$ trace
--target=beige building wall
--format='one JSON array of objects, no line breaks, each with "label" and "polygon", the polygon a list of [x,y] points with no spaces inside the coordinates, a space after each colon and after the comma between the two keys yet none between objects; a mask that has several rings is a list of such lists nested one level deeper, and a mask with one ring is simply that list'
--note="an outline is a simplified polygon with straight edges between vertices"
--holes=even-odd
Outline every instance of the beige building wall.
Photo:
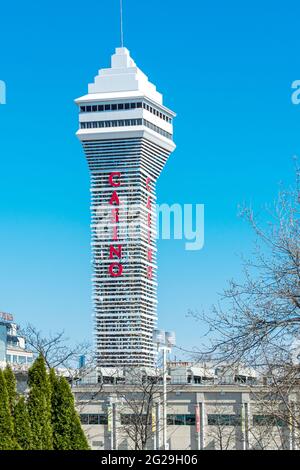
[{"label": "beige building wall", "polygon": [[[282,426],[280,422],[275,425],[265,421],[264,414],[269,415],[270,405],[264,409],[253,394],[249,387],[237,385],[226,386],[180,385],[175,391],[174,386],[169,390],[167,411],[168,417],[167,436],[170,450],[184,450],[213,449],[217,450],[280,449],[288,449],[297,448],[297,440],[292,427],[288,425]],[[89,440],[92,449],[99,450],[117,449],[121,450],[134,449],[134,444],[127,435],[126,428],[121,422],[121,415],[134,414],[127,404],[133,391],[133,387],[103,385],[101,386],[77,387],[73,388],[77,409],[83,420],[83,428]],[[149,424],[149,438],[146,449],[152,449],[161,448],[162,440],[162,420],[158,426],[152,430],[153,424]],[[195,412],[196,406],[200,406],[200,435],[196,431]],[[126,393],[126,404],[119,393]],[[112,412],[109,424],[107,417]],[[94,420],[99,420],[98,424],[93,424]]]}]

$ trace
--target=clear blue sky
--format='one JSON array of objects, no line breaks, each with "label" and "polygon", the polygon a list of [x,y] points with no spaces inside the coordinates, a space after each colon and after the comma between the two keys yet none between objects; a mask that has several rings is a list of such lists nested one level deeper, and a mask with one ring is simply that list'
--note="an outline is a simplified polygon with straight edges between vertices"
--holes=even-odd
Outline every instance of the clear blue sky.
[{"label": "clear blue sky", "polygon": [[[252,236],[246,225],[236,217],[238,204],[247,201],[259,209],[263,203],[274,199],[279,181],[289,182],[292,178],[292,156],[300,153],[300,106],[291,105],[291,82],[300,78],[299,1],[231,1],[208,2],[192,0],[187,2],[153,0],[149,1],[124,0],[125,43],[138,65],[164,94],[166,104],[178,113],[175,123],[176,152],[171,157],[160,179],[158,190],[159,202],[204,203],[206,210],[206,245],[201,252],[185,252],[183,241],[159,242],[159,325],[177,331],[177,343],[184,347],[197,346],[201,332],[198,326],[186,318],[187,309],[207,307],[216,300],[227,279],[240,273],[239,253],[250,250]],[[91,338],[91,309],[89,207],[89,175],[81,147],[75,136],[78,116],[73,100],[87,91],[87,85],[101,68],[109,65],[110,56],[119,44],[118,0],[80,2],[76,0],[35,3],[18,1],[2,3],[0,37],[0,79],[7,82],[7,106],[0,106],[0,209],[1,219],[0,242],[0,310],[12,312],[20,324],[29,321],[44,330],[65,330],[75,341]]]}]

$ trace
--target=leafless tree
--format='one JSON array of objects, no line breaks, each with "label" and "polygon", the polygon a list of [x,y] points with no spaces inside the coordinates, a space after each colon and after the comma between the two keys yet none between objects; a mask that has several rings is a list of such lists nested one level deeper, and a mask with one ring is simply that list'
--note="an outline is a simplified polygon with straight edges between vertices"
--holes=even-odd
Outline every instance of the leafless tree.
[{"label": "leafless tree", "polygon": [[34,326],[29,323],[25,328],[21,330],[21,333],[25,338],[27,346],[31,351],[37,355],[41,354],[44,358],[46,363],[49,368],[65,368],[71,371],[78,367],[78,362],[79,356],[84,355],[90,358],[92,351],[89,343],[87,342],[81,343],[74,346],[69,343],[69,339],[65,335],[64,331],[54,333],[50,333],[46,336]]},{"label": "leafless tree", "polygon": [[240,417],[236,415],[228,415],[226,405],[219,404],[214,407],[215,418],[213,423],[210,423],[209,429],[209,433],[207,438],[210,442],[208,448],[213,447],[214,450],[233,450],[235,449],[240,438],[240,435],[237,436],[240,428]]},{"label": "leafless tree", "polygon": [[149,445],[153,432],[153,427],[162,425],[158,422],[153,423],[153,418],[155,411],[156,403],[161,400],[162,386],[162,375],[161,370],[157,369],[155,374],[150,377],[145,373],[143,373],[143,369],[131,368],[125,371],[127,386],[115,387],[116,394],[119,405],[119,410],[121,417],[120,435],[127,438],[132,444],[135,450],[145,450]]},{"label": "leafless tree", "polygon": [[289,425],[285,420],[286,416],[286,412],[282,413],[282,404],[281,397],[276,395],[273,390],[266,388],[252,394],[253,403],[252,406],[254,408],[251,425],[249,427],[249,433],[250,449],[268,450],[281,450],[289,448],[290,432]]},{"label": "leafless tree", "polygon": [[[161,367],[152,368],[149,376],[150,369],[138,368],[127,368],[125,371],[126,381],[125,385],[115,385],[115,393],[118,405],[119,414],[121,418],[119,430],[119,436],[131,444],[135,450],[143,450],[152,448],[154,439],[160,438],[162,441],[162,434],[164,430],[163,413],[162,407],[163,399],[163,372]],[[181,391],[187,384],[176,384],[168,383],[166,400],[167,402],[167,412],[172,414],[172,408],[168,402],[170,395],[180,388]],[[157,407],[160,407],[160,418],[157,414]],[[157,449],[162,443],[156,442]]]},{"label": "leafless tree", "polygon": [[295,184],[289,189],[280,188],[278,197],[272,206],[266,206],[262,214],[258,217],[251,208],[247,207],[240,210],[241,216],[248,221],[255,235],[255,247],[250,259],[243,259],[243,275],[240,281],[231,280],[225,290],[218,304],[213,307],[210,313],[190,312],[191,316],[208,326],[207,333],[212,340],[203,357],[207,354],[216,361],[227,361],[233,363],[244,363],[258,368],[262,374],[268,377],[268,388],[276,393],[281,400],[281,415],[284,420],[290,420],[289,416],[294,413],[293,418],[298,429],[300,425],[299,414],[294,414],[295,406],[291,405],[290,398],[295,389],[299,390],[300,378],[300,365],[299,361],[300,345],[300,188],[300,172],[297,166]]}]

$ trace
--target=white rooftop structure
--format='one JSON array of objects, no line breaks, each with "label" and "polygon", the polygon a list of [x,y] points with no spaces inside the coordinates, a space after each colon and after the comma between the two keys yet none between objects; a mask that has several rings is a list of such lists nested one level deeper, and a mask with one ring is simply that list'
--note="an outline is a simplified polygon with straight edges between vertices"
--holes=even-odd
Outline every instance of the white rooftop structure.
[{"label": "white rooftop structure", "polygon": [[88,85],[88,94],[75,101],[78,103],[88,100],[98,100],[122,97],[140,97],[144,96],[157,103],[162,105],[162,94],[157,91],[155,85],[149,82],[148,78],[136,65],[127,48],[117,48],[115,53],[111,58],[111,68],[100,69],[98,74],[95,78],[93,83]]}]

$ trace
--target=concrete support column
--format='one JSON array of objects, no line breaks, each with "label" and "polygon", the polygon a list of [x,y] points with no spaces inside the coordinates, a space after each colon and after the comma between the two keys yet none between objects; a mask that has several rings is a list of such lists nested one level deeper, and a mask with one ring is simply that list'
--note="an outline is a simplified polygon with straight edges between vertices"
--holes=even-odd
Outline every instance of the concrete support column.
[{"label": "concrete support column", "polygon": [[245,404],[244,402],[245,414],[245,450],[249,450],[250,448],[250,439],[251,419],[251,409],[250,402],[246,402]]},{"label": "concrete support column", "polygon": [[249,393],[242,393],[241,396],[240,410],[241,424],[241,449],[244,450],[249,450],[250,448],[250,438],[251,418],[250,397]]},{"label": "concrete support column", "polygon": [[205,426],[206,420],[205,399],[205,395],[206,394],[197,392],[195,395],[195,401],[196,405],[195,414],[199,413],[199,426],[197,426],[197,421],[195,427],[196,435],[197,449],[200,450],[204,450],[206,443],[205,445],[206,424]]},{"label": "concrete support column", "polygon": [[118,450],[118,429],[117,420],[118,422],[117,415],[118,410],[117,407],[117,403],[113,403],[112,408],[112,412],[113,430],[113,450]]},{"label": "concrete support column", "polygon": [[204,402],[200,402],[199,404],[200,410],[200,450],[204,450],[205,446],[205,442],[206,426],[206,419],[205,412],[206,414],[205,408],[205,404]]},{"label": "concrete support column", "polygon": [[195,424],[196,440],[197,444],[196,448],[197,450],[201,450],[201,445],[200,426],[200,405],[198,402],[195,406]]},{"label": "concrete support column", "polygon": [[110,444],[110,450],[117,450],[118,442],[117,428],[118,430],[117,403],[115,397],[109,397],[107,408],[108,424],[108,429]]},{"label": "concrete support column", "polygon": [[155,401],[152,405],[151,417],[152,435],[153,446],[153,450],[157,450],[158,449],[157,444],[157,404]]},{"label": "concrete support column", "polygon": [[112,415],[113,413],[111,400],[110,400],[107,407],[107,415],[108,423],[107,427],[109,438],[109,450],[113,450],[113,422]]},{"label": "concrete support column", "polygon": [[241,450],[247,450],[247,443],[246,432],[247,426],[246,419],[247,421],[246,414],[246,408],[245,403],[242,402],[240,405],[240,413],[241,421],[240,426],[241,424]]},{"label": "concrete support column", "polygon": [[159,401],[157,404],[156,402],[156,445],[157,449],[161,449],[161,425],[162,427],[161,418],[161,405]]}]

